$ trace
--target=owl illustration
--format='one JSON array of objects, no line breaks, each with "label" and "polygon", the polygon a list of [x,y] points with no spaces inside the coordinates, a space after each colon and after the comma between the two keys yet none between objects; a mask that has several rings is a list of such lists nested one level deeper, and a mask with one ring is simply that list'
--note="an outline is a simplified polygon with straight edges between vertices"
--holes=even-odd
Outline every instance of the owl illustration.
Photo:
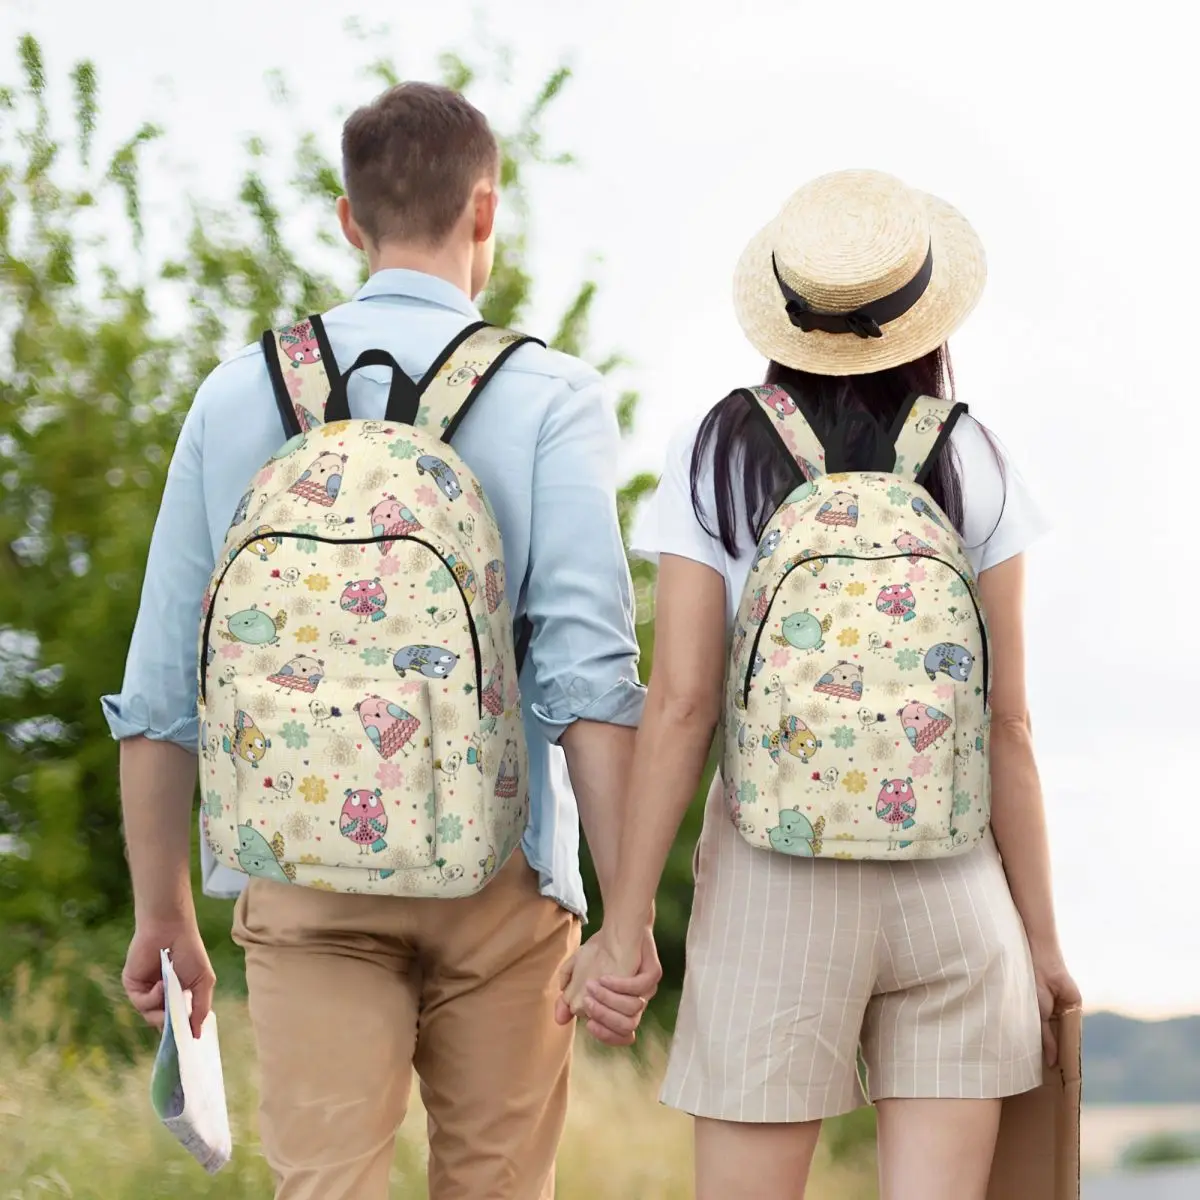
[{"label": "owl illustration", "polygon": [[781,751],[786,751],[804,763],[810,761],[822,744],[800,718],[793,716],[785,716],[781,721],[778,729],[762,736],[762,744],[774,763],[779,764]]},{"label": "owl illustration", "polygon": [[782,531],[778,529],[771,529],[763,538],[758,547],[751,569],[756,571],[759,564],[772,556],[778,548],[782,540]]},{"label": "owl illustration", "polygon": [[952,725],[952,720],[947,714],[920,701],[911,700],[898,713],[907,738],[915,750],[920,754],[948,732]]},{"label": "owl illustration", "polygon": [[876,608],[880,612],[891,617],[895,625],[915,619],[915,598],[910,587],[906,583],[882,587],[876,602]]},{"label": "owl illustration", "polygon": [[242,523],[246,520],[248,513],[249,505],[253,495],[253,487],[245,492],[239,501],[232,520],[230,524],[230,528],[238,525]]},{"label": "owl illustration", "polygon": [[863,670],[861,666],[842,661],[839,661],[833,668],[822,676],[814,687],[815,691],[842,699],[861,700],[863,689]]},{"label": "owl illustration", "polygon": [[321,360],[321,351],[311,321],[305,320],[281,332],[279,339],[283,351],[290,365],[295,368],[316,363]]},{"label": "owl illustration", "polygon": [[518,793],[519,783],[519,762],[515,742],[510,739],[505,743],[495,785],[495,794],[498,799],[515,799]]},{"label": "owl illustration", "polygon": [[918,496],[912,499],[911,505],[915,514],[946,531],[946,526],[943,520],[938,516],[927,502]]},{"label": "owl illustration", "polygon": [[385,836],[388,826],[388,818],[382,803],[382,792],[377,788],[373,791],[347,789],[339,820],[339,830],[343,836],[358,846],[360,853],[378,853],[387,847]]},{"label": "owl illustration", "polygon": [[275,684],[280,690],[295,690],[311,693],[315,691],[324,677],[324,660],[301,654],[288,661],[279,671],[268,677],[268,682]]},{"label": "owl illustration", "polygon": [[480,699],[483,709],[493,717],[498,717],[504,712],[504,667],[502,662],[498,662],[493,673],[489,677],[481,693]]},{"label": "owl illustration", "polygon": [[876,809],[877,817],[887,823],[892,829],[911,829],[915,823],[916,800],[911,778],[889,780],[884,783],[877,798]]},{"label": "owl illustration", "polygon": [[257,768],[272,743],[256,725],[253,717],[242,709],[235,712],[233,736],[225,735],[222,744],[225,752],[235,761],[240,758],[252,767]]},{"label": "owl illustration", "polygon": [[373,534],[377,538],[388,538],[381,543],[381,552],[388,555],[394,543],[394,539],[410,536],[422,529],[422,525],[410,509],[397,501],[395,497],[389,494],[384,496],[370,511],[369,516]]},{"label": "owl illustration", "polygon": [[485,597],[489,615],[496,612],[504,598],[505,592],[505,572],[503,564],[500,560],[493,560],[485,565]]},{"label": "owl illustration", "polygon": [[307,504],[315,503],[325,507],[332,507],[338,496],[342,483],[347,456],[327,452],[320,455],[305,469],[288,491],[302,499]]},{"label": "owl illustration", "polygon": [[451,553],[444,556],[446,563],[463,594],[468,605],[473,604],[477,594],[476,579],[473,571],[466,562]]},{"label": "owl illustration", "polygon": [[815,518],[817,522],[831,526],[856,527],[859,514],[858,497],[847,492],[837,491],[820,507]]},{"label": "owl illustration", "polygon": [[373,579],[352,581],[345,586],[340,599],[340,606],[343,611],[357,615],[361,624],[383,620],[386,616],[385,608],[387,600],[386,593],[378,577]]},{"label": "owl illustration", "polygon": [[753,593],[748,620],[754,624],[760,624],[765,617],[771,601],[768,596],[768,590],[765,586],[759,588]]},{"label": "owl illustration", "polygon": [[908,532],[903,532],[892,541],[895,547],[903,553],[921,556],[931,556],[936,553],[933,547],[923,540]]},{"label": "owl illustration", "polygon": [[249,552],[255,554],[264,562],[279,549],[282,540],[268,525],[258,526],[254,531],[254,537],[245,547]]},{"label": "owl illustration", "polygon": [[384,759],[391,759],[397,751],[402,751],[407,756],[409,744],[420,727],[420,721],[410,713],[394,702],[375,695],[370,695],[355,705],[366,736]]}]

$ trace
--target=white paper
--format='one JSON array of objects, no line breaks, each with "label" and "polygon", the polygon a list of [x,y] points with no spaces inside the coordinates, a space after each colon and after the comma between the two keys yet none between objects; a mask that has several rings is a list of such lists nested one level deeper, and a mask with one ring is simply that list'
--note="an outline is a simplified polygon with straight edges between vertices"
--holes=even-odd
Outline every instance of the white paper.
[{"label": "white paper", "polygon": [[174,971],[168,950],[161,950],[165,1017],[162,1039],[152,1072],[151,1101],[157,1115],[181,1144],[212,1175],[221,1169],[231,1158],[232,1144],[220,1056],[215,1012],[210,1011],[204,1021],[198,1039],[192,1035],[189,1018],[189,1001]]}]

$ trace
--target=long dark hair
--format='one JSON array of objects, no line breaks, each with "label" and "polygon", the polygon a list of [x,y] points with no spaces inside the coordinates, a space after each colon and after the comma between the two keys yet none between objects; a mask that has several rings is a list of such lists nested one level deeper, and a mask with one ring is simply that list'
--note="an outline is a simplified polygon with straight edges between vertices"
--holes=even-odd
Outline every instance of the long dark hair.
[{"label": "long dark hair", "polygon": [[[734,489],[740,484],[748,531],[757,543],[770,517],[795,484],[794,469],[745,396],[736,391],[714,406],[701,423],[691,460],[691,496],[696,517],[711,537],[718,537],[727,553],[736,557],[741,545]],[[944,345],[917,360],[874,373],[843,377],[817,375],[770,362],[765,379],[766,384],[786,386],[815,420],[817,436],[835,426],[850,431],[851,457],[856,429],[861,438],[875,428],[889,429],[905,399],[914,394],[953,400],[954,394],[953,370],[948,348]],[[940,454],[925,487],[961,534],[963,525],[963,500],[959,465],[952,444]],[[706,458],[712,454],[717,529],[713,529],[701,500],[699,486]]]}]

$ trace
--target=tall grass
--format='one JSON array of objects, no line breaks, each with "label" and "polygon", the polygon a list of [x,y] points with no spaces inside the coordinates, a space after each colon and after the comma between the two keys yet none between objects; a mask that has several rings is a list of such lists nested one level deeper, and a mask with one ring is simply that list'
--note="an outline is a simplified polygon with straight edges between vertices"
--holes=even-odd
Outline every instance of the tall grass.
[{"label": "tall grass", "polygon": [[[18,970],[9,1011],[0,1020],[0,1197],[6,1200],[43,1200],[51,1196],[78,1200],[235,1200],[272,1196],[271,1179],[256,1142],[254,1053],[243,1000],[219,1001],[223,1063],[236,1147],[233,1160],[217,1177],[207,1177],[157,1123],[148,1102],[150,1055],[141,1053],[132,1064],[95,1047],[81,1051],[73,1035],[76,1019],[70,1003],[77,984],[64,974],[35,980],[30,972]],[[656,1091],[666,1055],[662,1039],[652,1036],[640,1061],[629,1054],[603,1052],[582,1037],[574,1071],[570,1113],[559,1159],[559,1200],[682,1200],[692,1196],[690,1119],[657,1104]],[[823,1148],[808,1195],[811,1200],[876,1200],[870,1156],[857,1151],[836,1162],[829,1148]],[[424,1118],[416,1092],[397,1146],[390,1194],[396,1200],[426,1198]],[[109,989],[114,1004],[123,1003],[111,982],[94,975],[89,986]]]}]

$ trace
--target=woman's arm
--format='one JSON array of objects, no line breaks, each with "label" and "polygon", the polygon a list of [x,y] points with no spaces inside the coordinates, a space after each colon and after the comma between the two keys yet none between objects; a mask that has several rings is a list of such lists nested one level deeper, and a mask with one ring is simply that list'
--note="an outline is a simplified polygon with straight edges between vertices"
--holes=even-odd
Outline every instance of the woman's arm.
[{"label": "woman's arm", "polygon": [[1055,1050],[1046,1021],[1052,1011],[1079,1003],[1079,992],[1063,964],[1054,912],[1049,849],[1042,792],[1034,754],[1026,691],[1024,621],[1024,555],[1017,555],[980,574],[979,591],[989,628],[991,677],[991,823],[1016,908],[1023,921],[1035,966],[1048,1060],[1054,1062]]},{"label": "woman's arm", "polygon": [[625,807],[625,818],[611,900],[606,900],[604,927],[584,947],[574,965],[565,997],[573,1012],[583,1011],[582,995],[588,982],[604,976],[630,977],[638,966],[643,936],[666,859],[685,812],[697,788],[719,718],[726,657],[726,599],[724,578],[709,566],[666,553],[660,559],[656,604],[654,661],[641,725],[637,734]]}]

